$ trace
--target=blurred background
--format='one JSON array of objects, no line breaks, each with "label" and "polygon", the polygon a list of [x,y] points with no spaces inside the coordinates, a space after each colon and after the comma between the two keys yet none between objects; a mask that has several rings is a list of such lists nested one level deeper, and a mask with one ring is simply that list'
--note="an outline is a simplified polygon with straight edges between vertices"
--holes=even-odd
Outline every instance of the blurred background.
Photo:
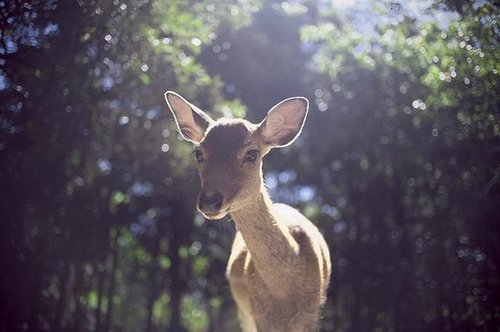
[{"label": "blurred background", "polygon": [[257,1],[253,0],[189,1],[173,0],[88,0],[1,0],[0,7],[0,216],[1,220],[0,331],[237,331],[236,312],[224,273],[235,228],[230,221],[206,222],[194,211],[199,184],[189,143],[180,140],[162,95],[167,90],[175,90],[214,117],[245,117],[254,122],[262,120],[269,108],[286,97],[302,95],[312,102],[303,135],[293,146],[272,152],[265,160],[265,178],[273,199],[298,207],[321,229],[332,251],[333,274],[321,325],[324,331],[499,331],[500,319],[500,113],[500,30],[498,2],[485,0],[334,0]]}]

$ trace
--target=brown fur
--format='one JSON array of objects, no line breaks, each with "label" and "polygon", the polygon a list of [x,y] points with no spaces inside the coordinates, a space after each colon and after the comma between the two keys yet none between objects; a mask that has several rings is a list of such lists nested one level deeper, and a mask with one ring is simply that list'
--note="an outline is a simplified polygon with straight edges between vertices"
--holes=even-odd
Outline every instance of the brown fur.
[{"label": "brown fur", "polygon": [[[238,305],[238,315],[243,331],[317,331],[321,305],[325,302],[331,268],[329,250],[320,232],[310,221],[296,210],[284,204],[272,204],[264,185],[262,174],[262,158],[272,148],[290,144],[299,135],[307,110],[307,103],[301,98],[288,99],[274,107],[264,121],[257,125],[241,119],[213,121],[205,114],[174,93],[169,92],[166,96],[183,136],[196,144],[204,159],[198,165],[202,186],[202,192],[206,195],[221,193],[223,198],[217,212],[198,209],[209,219],[218,219],[229,213],[234,221],[237,231],[227,267],[227,275],[233,297]],[[253,162],[245,161],[245,155],[252,150],[258,150],[258,158]],[[200,123],[197,119],[207,119],[206,123]]]}]

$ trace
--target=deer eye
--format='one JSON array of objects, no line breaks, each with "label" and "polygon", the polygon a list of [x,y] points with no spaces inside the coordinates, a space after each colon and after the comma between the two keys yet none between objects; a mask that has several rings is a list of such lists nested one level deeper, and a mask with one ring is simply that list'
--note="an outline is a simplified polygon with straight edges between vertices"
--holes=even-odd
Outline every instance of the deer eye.
[{"label": "deer eye", "polygon": [[194,153],[195,159],[196,159],[198,163],[200,163],[204,161],[204,157],[202,152],[200,150],[196,150],[192,153]]},{"label": "deer eye", "polygon": [[247,162],[254,162],[257,158],[259,151],[255,149],[247,151],[244,157],[244,161]]}]

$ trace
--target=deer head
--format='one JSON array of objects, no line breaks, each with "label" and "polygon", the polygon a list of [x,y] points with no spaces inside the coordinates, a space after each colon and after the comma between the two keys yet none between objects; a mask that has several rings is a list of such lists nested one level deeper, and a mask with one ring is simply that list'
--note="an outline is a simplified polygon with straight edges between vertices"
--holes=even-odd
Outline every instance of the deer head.
[{"label": "deer head", "polygon": [[222,218],[233,211],[245,208],[253,200],[259,197],[260,193],[264,190],[262,172],[262,159],[272,148],[290,145],[299,135],[303,126],[308,110],[308,99],[301,97],[295,97],[284,100],[271,108],[264,120],[257,125],[243,119],[220,119],[216,121],[198,108],[187,101],[175,92],[167,91],[164,96],[173,115],[179,131],[184,139],[191,142],[195,145],[194,153],[201,181],[201,191],[198,197],[197,209],[208,219],[214,220]]}]

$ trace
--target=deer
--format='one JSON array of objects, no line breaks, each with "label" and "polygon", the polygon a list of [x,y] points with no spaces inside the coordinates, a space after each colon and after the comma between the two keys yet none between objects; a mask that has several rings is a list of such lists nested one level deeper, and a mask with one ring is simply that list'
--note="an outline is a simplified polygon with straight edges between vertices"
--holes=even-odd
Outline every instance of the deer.
[{"label": "deer", "polygon": [[321,308],[325,302],[331,271],[330,253],[327,244],[317,227],[296,209],[284,204],[272,202],[263,181],[262,160],[273,148],[286,147],[294,142],[301,132],[308,112],[309,102],[305,97],[293,97],[284,100],[272,107],[263,121],[255,124],[243,119],[223,119],[214,120],[206,113],[173,91],[167,91],[164,96],[182,138],[194,144],[194,153],[202,187],[197,200],[197,209],[208,220],[219,220],[229,215],[237,229],[227,266],[226,273],[232,296],[236,303],[238,319],[243,332],[296,331],[318,331]]}]

